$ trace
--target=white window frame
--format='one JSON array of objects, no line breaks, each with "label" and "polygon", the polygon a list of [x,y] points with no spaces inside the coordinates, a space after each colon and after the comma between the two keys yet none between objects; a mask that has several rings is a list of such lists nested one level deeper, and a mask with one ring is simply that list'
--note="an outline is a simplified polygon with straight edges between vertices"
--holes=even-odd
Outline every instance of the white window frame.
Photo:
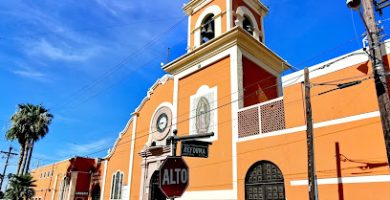
[{"label": "white window frame", "polygon": [[[110,188],[110,200],[120,200],[122,197],[122,191],[123,183],[124,173],[121,171],[117,170],[116,172],[112,174],[112,176]],[[116,194],[114,193],[116,189],[115,188],[118,187],[118,194],[120,196],[115,196]],[[120,175],[120,178],[118,182],[115,181],[117,180],[117,179],[116,175]],[[119,187],[117,186],[117,183],[121,184],[119,186]],[[114,198],[117,197],[119,198]]]},{"label": "white window frame", "polygon": [[58,200],[65,200],[66,198],[67,191],[68,187],[68,176],[67,178],[66,176],[62,178],[59,189],[58,196]]}]

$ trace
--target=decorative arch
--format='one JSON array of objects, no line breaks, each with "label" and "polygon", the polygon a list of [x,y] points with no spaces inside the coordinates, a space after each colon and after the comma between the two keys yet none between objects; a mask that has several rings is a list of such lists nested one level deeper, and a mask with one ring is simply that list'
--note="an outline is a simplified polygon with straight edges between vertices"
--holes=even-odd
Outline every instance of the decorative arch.
[{"label": "decorative arch", "polygon": [[202,22],[204,22],[205,18],[211,14],[214,15],[214,23],[215,37],[218,37],[222,32],[222,26],[221,11],[220,7],[216,5],[211,5],[213,6],[208,7],[201,13],[196,22],[194,30],[194,48],[196,48],[200,46],[201,44],[201,30]]},{"label": "decorative arch", "polygon": [[245,180],[245,200],[259,199],[276,200],[285,200],[284,179],[281,170],[273,163],[265,160],[254,163],[249,169],[246,175]]},{"label": "decorative arch", "polygon": [[239,6],[236,11],[236,16],[237,20],[236,21],[236,25],[241,27],[244,29],[245,29],[244,25],[244,21],[245,19],[249,20],[253,27],[253,31],[252,36],[257,40],[259,40],[260,32],[258,24],[254,15],[253,14],[247,7],[243,6]]}]

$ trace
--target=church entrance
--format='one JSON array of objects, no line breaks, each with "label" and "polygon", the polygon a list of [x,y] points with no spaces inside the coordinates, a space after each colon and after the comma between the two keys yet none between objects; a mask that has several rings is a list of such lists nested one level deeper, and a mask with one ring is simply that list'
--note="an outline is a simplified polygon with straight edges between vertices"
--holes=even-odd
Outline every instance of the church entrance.
[{"label": "church entrance", "polygon": [[155,171],[152,176],[150,182],[150,200],[166,200],[166,198],[164,194],[162,192],[159,187],[159,171]]}]

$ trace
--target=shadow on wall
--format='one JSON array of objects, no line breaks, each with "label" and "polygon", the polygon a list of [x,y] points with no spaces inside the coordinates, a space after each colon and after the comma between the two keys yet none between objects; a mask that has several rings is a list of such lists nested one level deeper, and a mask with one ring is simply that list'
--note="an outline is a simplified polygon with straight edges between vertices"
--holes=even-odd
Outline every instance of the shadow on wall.
[{"label": "shadow on wall", "polygon": [[[372,172],[371,169],[379,168],[388,166],[388,162],[374,162],[367,160],[357,160],[351,159],[344,155],[344,154],[340,153],[340,146],[339,142],[336,142],[335,145],[336,166],[336,169],[338,181],[338,192],[339,200],[344,200],[344,191],[342,179],[343,176],[342,173],[343,170],[360,169],[360,171],[358,172],[352,172],[353,175],[367,174]],[[341,163],[350,163],[357,164],[357,166],[349,167],[342,168]]]}]

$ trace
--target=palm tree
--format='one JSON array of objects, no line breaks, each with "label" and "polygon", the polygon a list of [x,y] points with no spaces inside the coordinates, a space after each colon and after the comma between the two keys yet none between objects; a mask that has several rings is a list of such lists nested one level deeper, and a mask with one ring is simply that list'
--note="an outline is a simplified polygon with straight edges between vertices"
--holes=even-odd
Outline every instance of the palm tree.
[{"label": "palm tree", "polygon": [[20,152],[17,170],[15,175],[23,174],[28,172],[32,154],[33,148],[34,143],[45,136],[48,133],[49,129],[48,127],[52,120],[53,115],[48,112],[48,110],[41,105],[23,104],[19,104],[17,112],[11,117],[12,124],[10,129],[6,132],[6,138],[12,141],[16,139],[20,145]]},{"label": "palm tree", "polygon": [[24,175],[19,175],[21,176],[16,175],[12,175],[10,178],[9,182],[9,186],[7,190],[6,189],[5,198],[8,200],[24,200],[31,199],[35,194],[33,187],[35,187],[33,178],[30,174],[26,174]]}]

